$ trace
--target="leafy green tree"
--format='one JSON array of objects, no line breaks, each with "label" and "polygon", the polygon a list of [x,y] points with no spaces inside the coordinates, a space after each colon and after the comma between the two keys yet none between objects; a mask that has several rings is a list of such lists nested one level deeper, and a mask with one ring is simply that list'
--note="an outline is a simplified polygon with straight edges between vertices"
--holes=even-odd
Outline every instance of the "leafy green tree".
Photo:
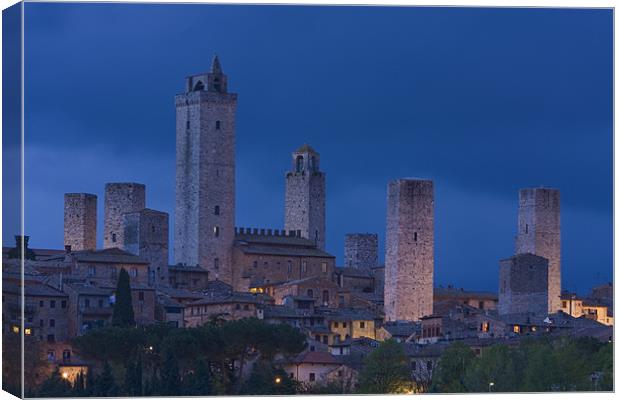
[{"label": "leafy green tree", "polygon": [[384,342],[366,358],[364,366],[359,375],[359,384],[358,391],[362,393],[375,394],[404,393],[411,390],[413,383],[410,378],[410,371],[408,365],[408,360],[405,352],[403,346],[391,339]]},{"label": "leafy green tree", "polygon": [[100,361],[107,361],[122,365],[129,358],[135,357],[139,352],[144,351],[145,336],[142,329],[122,327],[105,327],[103,328],[90,331],[85,334],[72,339],[72,343],[80,355],[85,358]]},{"label": "leafy green tree", "polygon": [[142,361],[140,356],[138,356],[133,360],[129,361],[126,366],[125,370],[124,391],[126,395],[131,396],[141,396],[143,391],[142,376]]},{"label": "leafy green tree", "polygon": [[95,380],[93,388],[92,395],[96,397],[113,397],[118,395],[119,391],[114,378],[110,364],[106,361],[103,366],[103,371]]},{"label": "leafy green tree", "polygon": [[134,313],[132,303],[130,280],[129,275],[125,269],[121,268],[118,279],[115,295],[115,301],[113,309],[112,322],[112,326],[125,327],[130,327],[135,326]]},{"label": "leafy green tree", "polygon": [[297,393],[297,383],[289,377],[283,369],[274,367],[266,362],[255,365],[250,376],[241,387],[240,394],[251,395],[291,395]]},{"label": "leafy green tree", "polygon": [[207,361],[200,359],[196,363],[194,370],[187,374],[184,380],[185,395],[202,396],[213,395],[212,390],[211,375],[209,370]]},{"label": "leafy green tree", "polygon": [[41,384],[39,391],[39,397],[69,397],[72,393],[72,388],[71,383],[67,380],[62,378],[59,371],[59,367],[56,367],[49,377]]},{"label": "leafy green tree", "polygon": [[163,362],[160,379],[159,390],[158,394],[166,396],[169,395],[178,395],[181,390],[180,385],[179,370],[177,360],[173,353],[170,351],[166,351]]},{"label": "leafy green tree", "polygon": [[508,392],[517,391],[518,379],[519,374],[515,368],[513,354],[510,348],[503,344],[491,346],[483,351],[480,357],[475,359],[467,373],[465,379],[465,385],[469,391],[478,392],[496,391],[499,392]]},{"label": "leafy green tree", "polygon": [[613,389],[613,346],[611,342],[604,344],[593,356],[593,369],[595,373],[599,373],[598,382],[593,382],[593,390],[612,391]]},{"label": "leafy green tree", "polygon": [[433,373],[431,387],[430,391],[444,393],[455,393],[466,392],[467,388],[464,381],[465,375],[475,357],[473,351],[467,346],[460,342],[456,342],[449,346],[442,355],[439,361],[436,369]]}]

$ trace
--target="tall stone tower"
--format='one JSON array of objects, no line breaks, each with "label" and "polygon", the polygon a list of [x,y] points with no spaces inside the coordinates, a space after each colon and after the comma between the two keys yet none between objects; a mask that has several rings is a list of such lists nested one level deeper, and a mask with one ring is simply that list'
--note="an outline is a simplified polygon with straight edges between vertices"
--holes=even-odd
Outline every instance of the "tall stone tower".
[{"label": "tall stone tower", "polygon": [[156,287],[169,286],[168,270],[169,254],[169,248],[168,244],[169,234],[169,218],[168,213],[149,209],[145,209],[140,211],[123,214],[123,249],[138,256],[150,262],[149,277],[149,283]]},{"label": "tall stone tower", "polygon": [[235,199],[235,119],[237,104],[237,94],[227,92],[227,79],[216,56],[213,60],[210,72],[186,77],[185,93],[176,95],[176,195],[174,238],[174,264],[199,265],[210,272],[210,276],[232,284],[232,247],[234,239]]},{"label": "tall stone tower", "polygon": [[560,218],[560,193],[558,189],[542,188],[526,188],[519,191],[519,199],[518,233],[516,237],[515,254],[531,253],[548,259],[549,312],[553,313],[560,309],[561,281],[561,241]]},{"label": "tall stone tower", "polygon": [[386,248],[384,295],[385,318],[390,321],[404,320],[413,321],[432,314],[433,308],[434,241],[434,186],[432,180],[401,179],[388,183],[387,205]]},{"label": "tall stone tower", "polygon": [[145,185],[137,183],[107,183],[105,186],[104,211],[104,248],[123,248],[123,214],[140,211],[145,208]]},{"label": "tall stone tower", "polygon": [[65,246],[71,246],[72,251],[89,250],[95,250],[97,245],[96,242],[97,218],[97,196],[93,194],[83,193],[66,193],[64,196],[64,242]]},{"label": "tall stone tower", "polygon": [[523,253],[504,260],[500,260],[499,282],[498,311],[499,315],[522,313],[531,313],[539,315],[547,314],[548,306],[548,259],[528,253]]},{"label": "tall stone tower", "polygon": [[345,234],[345,244],[344,255],[345,267],[349,267],[361,269],[369,269],[377,266],[378,262],[378,234],[362,233],[355,234]]},{"label": "tall stone tower", "polygon": [[325,246],[325,174],[319,169],[320,156],[313,148],[306,144],[292,153],[292,170],[286,174],[285,217],[285,230],[301,231],[301,236],[312,240],[317,244],[318,248],[324,250]]}]

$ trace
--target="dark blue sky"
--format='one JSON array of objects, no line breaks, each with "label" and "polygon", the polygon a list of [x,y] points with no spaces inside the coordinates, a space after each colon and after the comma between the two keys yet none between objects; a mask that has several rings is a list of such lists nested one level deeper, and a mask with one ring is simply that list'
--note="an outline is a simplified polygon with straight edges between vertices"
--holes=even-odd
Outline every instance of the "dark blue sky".
[{"label": "dark blue sky", "polygon": [[[137,181],[147,184],[147,207],[171,212],[173,227],[175,144],[174,95],[183,90],[184,76],[208,70],[213,53],[218,53],[229,79],[229,90],[239,93],[237,136],[237,225],[278,228],[283,226],[284,174],[289,167],[291,151],[306,141],[318,150],[327,176],[327,247],[341,262],[345,232],[379,232],[383,259],[387,181],[411,175],[434,179],[436,191],[436,283],[496,290],[498,260],[513,255],[519,187],[554,186],[562,191],[563,288],[585,292],[592,285],[612,280],[612,21],[612,10],[536,9],[224,6],[190,5],[51,4],[27,3],[25,23],[26,91],[26,230],[33,247],[62,247],[63,193],[82,191],[98,194],[101,226],[105,181]],[[13,242],[5,230],[4,245]]]}]

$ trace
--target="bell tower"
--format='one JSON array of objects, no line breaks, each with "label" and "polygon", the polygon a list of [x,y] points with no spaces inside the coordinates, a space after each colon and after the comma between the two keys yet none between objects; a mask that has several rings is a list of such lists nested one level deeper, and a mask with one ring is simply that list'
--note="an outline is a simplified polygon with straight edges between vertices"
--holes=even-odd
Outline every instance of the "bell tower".
[{"label": "bell tower", "polygon": [[292,153],[292,170],[286,174],[285,219],[285,230],[301,231],[301,236],[314,241],[319,249],[325,250],[325,173],[320,171],[320,155],[309,145],[305,144]]},{"label": "bell tower", "polygon": [[232,247],[234,239],[235,195],[235,125],[237,102],[237,94],[228,92],[227,77],[223,72],[219,59],[215,55],[209,72],[186,77],[185,93],[176,95],[176,196],[174,239],[174,264],[199,265],[208,270],[212,279],[219,279],[227,283],[232,284]]}]

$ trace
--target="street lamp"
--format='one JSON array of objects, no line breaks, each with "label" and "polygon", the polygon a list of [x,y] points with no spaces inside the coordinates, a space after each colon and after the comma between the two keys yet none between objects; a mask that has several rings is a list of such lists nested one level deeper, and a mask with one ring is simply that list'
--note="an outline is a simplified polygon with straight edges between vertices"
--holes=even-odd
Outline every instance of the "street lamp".
[{"label": "street lamp", "polygon": [[282,383],[281,382],[281,378],[280,377],[276,377],[275,379],[275,383],[278,384]]},{"label": "street lamp", "polygon": [[489,385],[489,392],[493,391],[492,390],[493,385],[494,387],[494,382],[490,382]]}]

